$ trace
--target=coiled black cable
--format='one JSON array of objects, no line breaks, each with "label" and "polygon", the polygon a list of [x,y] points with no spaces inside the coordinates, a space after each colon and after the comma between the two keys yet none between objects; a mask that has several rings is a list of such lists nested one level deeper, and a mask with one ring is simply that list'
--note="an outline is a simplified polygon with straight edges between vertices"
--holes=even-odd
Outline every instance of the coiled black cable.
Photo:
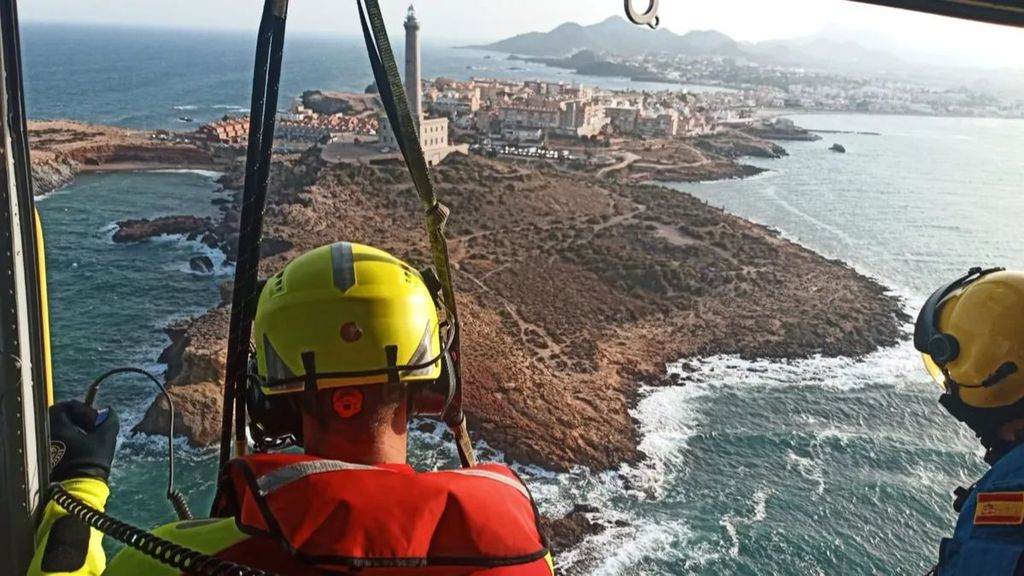
[{"label": "coiled black cable", "polygon": [[161,563],[179,570],[186,574],[198,576],[279,576],[278,574],[261,570],[214,557],[174,543],[111,517],[90,506],[73,495],[58,483],[52,483],[49,488],[50,498],[67,512],[87,525]]},{"label": "coiled black cable", "polygon": [[142,369],[131,367],[123,367],[110,370],[100,376],[89,386],[84,403],[92,408],[101,384],[112,376],[120,374],[136,374],[148,378],[158,389],[167,403],[168,409],[168,429],[167,433],[168,447],[168,480],[166,496],[174,509],[180,520],[189,520],[193,518],[186,496],[175,489],[174,484],[174,448],[173,439],[175,412],[173,402],[165,387],[154,375]]}]

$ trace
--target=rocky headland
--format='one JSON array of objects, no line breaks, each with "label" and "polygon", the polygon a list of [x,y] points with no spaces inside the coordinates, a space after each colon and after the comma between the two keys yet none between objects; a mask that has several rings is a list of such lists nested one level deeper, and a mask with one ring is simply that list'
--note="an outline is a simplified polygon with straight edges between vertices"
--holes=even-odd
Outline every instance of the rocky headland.
[{"label": "rocky headland", "polygon": [[217,157],[210,151],[196,145],[154,138],[154,133],[64,120],[33,120],[28,123],[34,194],[43,195],[69,184],[79,172],[166,168],[198,168],[219,169],[225,160]]},{"label": "rocky headland", "polygon": [[[736,354],[744,357],[797,358],[815,355],[861,355],[899,341],[904,317],[898,301],[881,286],[848,267],[781,238],[775,231],[728,214],[684,193],[611,175],[586,175],[541,162],[454,155],[435,169],[439,194],[453,211],[448,230],[462,313],[467,408],[473,432],[516,461],[561,471],[578,464],[604,470],[640,458],[636,426],[629,413],[641,384],[673,384],[665,375],[665,362],[713,354]],[[260,270],[269,276],[300,252],[332,241],[347,240],[377,245],[421,265],[430,261],[418,203],[404,166],[327,165],[315,150],[275,162],[264,228],[272,246]],[[178,431],[200,445],[217,442],[228,311],[224,303],[202,317],[169,328],[172,344],[164,355],[176,408]],[[166,420],[166,407],[157,400],[136,429],[158,434]],[[238,169],[224,178],[226,187],[240,187]],[[232,207],[224,207],[226,218],[238,218]]]},{"label": "rocky headland", "polygon": [[750,136],[763,139],[788,141],[816,141],[822,138],[820,135],[796,125],[792,121],[785,119],[773,119],[760,121],[752,123],[741,128],[743,132]]}]

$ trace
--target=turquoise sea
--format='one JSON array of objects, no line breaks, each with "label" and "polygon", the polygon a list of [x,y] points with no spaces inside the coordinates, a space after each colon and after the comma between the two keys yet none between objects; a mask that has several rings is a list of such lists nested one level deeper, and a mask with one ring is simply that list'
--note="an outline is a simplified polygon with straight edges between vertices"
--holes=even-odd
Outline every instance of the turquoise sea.
[{"label": "turquoise sea", "polygon": [[[635,412],[647,461],[602,474],[580,469],[564,475],[523,468],[543,511],[559,514],[578,502],[594,505],[610,530],[557,557],[561,574],[682,574],[721,575],[924,574],[935,558],[938,540],[952,529],[951,490],[984,472],[973,439],[936,406],[938,391],[926,377],[912,348],[907,343],[860,359],[813,359],[784,363],[744,361],[729,357],[705,358],[685,387],[644,390]],[[1024,164],[1015,152],[1024,137],[1024,121],[829,115],[795,117],[800,124],[814,128],[880,132],[880,136],[832,135],[817,143],[787,143],[788,159],[754,161],[772,171],[748,180],[678,186],[741,216],[778,228],[783,234],[827,256],[840,258],[889,286],[912,312],[934,286],[978,263],[1024,267],[1024,239],[1015,217],[1024,211]],[[217,284],[230,278],[231,267],[220,265],[212,276],[189,272],[187,258],[207,249],[175,237],[117,246],[109,241],[113,221],[173,213],[213,214],[217,186],[208,173],[168,172],[87,175],[39,203],[47,240],[56,377],[60,398],[80,397],[93,377],[111,366],[135,365],[162,370],[156,359],[168,341],[161,328],[174,319],[198,314],[218,300]],[[27,26],[23,32],[30,117],[65,117],[137,127],[176,127],[181,114],[203,120],[247,106],[252,37],[205,34]],[[124,433],[112,481],[111,512],[140,526],[153,526],[174,516],[164,500],[163,441]],[[285,95],[293,96],[305,88],[363,88],[371,79],[358,43],[296,37],[287,46]],[[208,507],[215,472],[213,453],[179,447],[178,483],[200,512]],[[564,71],[499,69],[508,64],[473,53],[440,49],[423,55],[427,74],[474,75],[466,66],[496,67],[491,75],[556,74]],[[145,383],[125,378],[111,383],[100,397],[121,411],[127,432],[155,394]],[[437,436],[421,434],[414,439],[415,465],[427,468],[452,462],[451,450]],[[846,145],[845,156],[826,150],[833,141]]]}]

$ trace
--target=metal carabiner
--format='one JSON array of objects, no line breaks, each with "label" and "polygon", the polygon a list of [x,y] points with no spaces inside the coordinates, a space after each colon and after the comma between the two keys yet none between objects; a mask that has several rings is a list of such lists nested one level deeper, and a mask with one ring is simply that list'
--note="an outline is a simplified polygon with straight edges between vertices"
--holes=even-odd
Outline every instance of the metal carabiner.
[{"label": "metal carabiner", "polygon": [[658,27],[660,20],[657,15],[659,4],[659,0],[648,0],[648,6],[645,11],[639,12],[634,8],[632,0],[624,0],[627,18],[633,23],[637,25],[646,25],[653,29]]}]

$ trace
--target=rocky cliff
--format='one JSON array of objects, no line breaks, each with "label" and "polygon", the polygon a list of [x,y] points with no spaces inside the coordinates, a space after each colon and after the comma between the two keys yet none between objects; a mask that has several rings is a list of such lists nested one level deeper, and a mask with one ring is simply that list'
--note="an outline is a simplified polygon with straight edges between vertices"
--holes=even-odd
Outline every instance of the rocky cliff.
[{"label": "rocky cliff", "polygon": [[212,167],[220,162],[211,152],[195,145],[154,138],[152,133],[62,120],[52,121],[30,121],[28,126],[34,193],[38,195],[50,192],[68,184],[80,171],[108,168],[158,167]]}]

